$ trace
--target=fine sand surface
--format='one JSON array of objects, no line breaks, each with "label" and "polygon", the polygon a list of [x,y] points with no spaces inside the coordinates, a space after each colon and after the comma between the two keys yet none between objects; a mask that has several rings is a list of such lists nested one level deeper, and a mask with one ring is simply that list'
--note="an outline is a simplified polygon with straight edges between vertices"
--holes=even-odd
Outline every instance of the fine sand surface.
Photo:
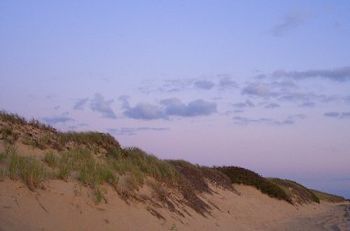
[{"label": "fine sand surface", "polygon": [[114,190],[107,188],[107,203],[95,204],[89,189],[83,187],[78,183],[58,181],[51,181],[47,183],[45,189],[39,189],[33,192],[20,182],[5,180],[0,183],[0,231],[17,230],[125,230],[244,230],[350,230],[350,205],[346,203],[339,204],[331,203],[311,204],[300,206],[294,206],[285,202],[270,198],[254,188],[249,186],[235,185],[236,192],[212,188],[217,192],[213,194],[203,194],[202,198],[213,207],[211,214],[201,215],[197,213],[190,208],[185,206],[181,209],[188,212],[184,217],[174,213],[165,208],[135,201],[126,202],[120,198]]}]

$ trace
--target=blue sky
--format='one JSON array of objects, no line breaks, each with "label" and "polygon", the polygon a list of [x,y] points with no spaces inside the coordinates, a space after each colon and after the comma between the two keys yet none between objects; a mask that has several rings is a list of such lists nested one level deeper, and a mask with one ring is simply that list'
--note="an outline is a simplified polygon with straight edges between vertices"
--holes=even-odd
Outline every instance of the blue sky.
[{"label": "blue sky", "polygon": [[313,187],[344,195],[350,197],[350,141],[350,45],[350,3],[345,1],[162,1],[10,1],[0,1],[0,108],[30,118],[34,117],[63,130],[97,130],[112,133],[123,146],[138,146],[162,158],[183,159],[206,165],[237,165],[249,168],[267,176],[276,176],[294,179]]}]

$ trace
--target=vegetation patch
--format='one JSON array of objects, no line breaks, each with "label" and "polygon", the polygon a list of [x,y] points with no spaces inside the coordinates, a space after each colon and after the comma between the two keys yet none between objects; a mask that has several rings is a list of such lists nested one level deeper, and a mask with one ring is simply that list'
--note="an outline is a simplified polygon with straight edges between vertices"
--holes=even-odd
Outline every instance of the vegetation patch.
[{"label": "vegetation patch", "polygon": [[30,190],[33,190],[41,185],[41,183],[45,180],[47,176],[47,172],[44,167],[40,161],[32,157],[26,157],[18,156],[18,155],[14,153],[8,158],[10,158],[9,163],[8,173],[10,178],[13,179],[20,179],[27,185]]},{"label": "vegetation patch", "polygon": [[294,203],[302,204],[307,203],[313,202],[318,203],[320,202],[319,198],[310,190],[302,185],[290,180],[285,179],[273,178],[269,179],[269,180],[282,188],[293,202]]},{"label": "vegetation patch", "polygon": [[339,202],[344,202],[347,200],[343,197],[339,196],[323,192],[322,192],[315,190],[311,189],[312,192],[318,197],[320,201],[324,201],[336,203]]},{"label": "vegetation patch", "polygon": [[290,198],[284,190],[274,183],[268,180],[256,173],[247,169],[236,167],[231,166],[229,167],[217,167],[216,169],[222,172],[228,176],[230,178],[232,183],[239,184],[243,184],[253,186],[259,190],[263,193],[268,195],[271,197],[286,201],[290,203],[292,203],[291,199]]}]

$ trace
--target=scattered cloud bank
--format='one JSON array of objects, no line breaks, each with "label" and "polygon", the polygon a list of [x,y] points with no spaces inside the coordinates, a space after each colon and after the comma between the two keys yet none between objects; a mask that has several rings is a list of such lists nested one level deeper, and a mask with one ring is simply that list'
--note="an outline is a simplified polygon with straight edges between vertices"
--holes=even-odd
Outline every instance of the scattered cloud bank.
[{"label": "scattered cloud bank", "polygon": [[168,119],[172,116],[185,117],[190,117],[203,116],[210,115],[217,112],[217,104],[212,102],[207,101],[200,99],[192,101],[187,104],[176,98],[169,98],[167,99],[161,100],[159,104],[139,103],[134,106],[130,106],[128,102],[124,102],[124,115],[129,118],[136,119],[145,120],[164,119]]}]

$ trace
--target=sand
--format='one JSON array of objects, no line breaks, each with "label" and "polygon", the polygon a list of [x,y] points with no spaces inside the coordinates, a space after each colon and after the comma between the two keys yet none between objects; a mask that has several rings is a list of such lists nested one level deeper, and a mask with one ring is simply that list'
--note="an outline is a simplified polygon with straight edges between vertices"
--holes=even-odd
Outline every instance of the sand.
[{"label": "sand", "polygon": [[294,206],[286,202],[270,198],[251,186],[235,185],[236,192],[213,188],[217,192],[213,194],[201,194],[202,199],[213,205],[212,213],[204,216],[197,213],[188,207],[183,206],[190,214],[183,217],[159,206],[152,206],[146,203],[135,201],[126,202],[120,198],[116,192],[111,189],[106,188],[107,192],[106,197],[108,203],[95,204],[91,191],[76,182],[66,182],[55,180],[48,182],[44,188],[33,192],[20,182],[5,180],[0,183],[0,231],[17,230],[131,230],[258,230],[350,230],[350,203],[331,203],[311,204],[300,206]]}]

